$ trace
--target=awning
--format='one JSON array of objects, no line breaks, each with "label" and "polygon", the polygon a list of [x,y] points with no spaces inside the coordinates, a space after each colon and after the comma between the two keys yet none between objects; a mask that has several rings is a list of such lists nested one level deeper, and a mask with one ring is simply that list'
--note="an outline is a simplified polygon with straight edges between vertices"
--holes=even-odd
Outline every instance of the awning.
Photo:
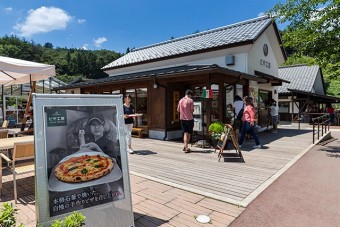
[{"label": "awning", "polygon": [[288,89],[289,92],[298,94],[302,95],[316,98],[315,100],[319,102],[323,102],[340,103],[340,98],[338,97],[336,97],[324,95],[308,92],[291,89]]},{"label": "awning", "polygon": [[226,68],[214,64],[212,65],[184,65],[173,67],[164,68],[144,71],[133,73],[124,74],[112,76],[100,79],[92,80],[88,81],[59,87],[53,90],[62,90],[76,88],[89,87],[102,85],[117,82],[127,81],[126,82],[145,80],[143,79],[164,78],[169,78],[175,76],[181,75],[186,76],[184,75],[192,76],[192,73],[216,73],[223,74],[242,79],[242,78],[255,81],[261,82],[265,82],[266,80],[257,75],[253,75],[233,70]]}]

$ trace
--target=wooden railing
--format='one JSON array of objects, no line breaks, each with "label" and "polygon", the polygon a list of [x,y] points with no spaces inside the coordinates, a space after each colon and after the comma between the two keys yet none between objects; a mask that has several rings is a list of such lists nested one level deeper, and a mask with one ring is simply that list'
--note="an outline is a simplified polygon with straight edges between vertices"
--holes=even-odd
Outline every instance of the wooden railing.
[{"label": "wooden railing", "polygon": [[330,127],[329,116],[330,115],[326,114],[321,116],[313,118],[312,117],[313,131],[313,145],[315,142],[315,137],[317,134],[317,138],[319,141],[320,137],[320,131],[321,133],[321,137],[328,132]]}]

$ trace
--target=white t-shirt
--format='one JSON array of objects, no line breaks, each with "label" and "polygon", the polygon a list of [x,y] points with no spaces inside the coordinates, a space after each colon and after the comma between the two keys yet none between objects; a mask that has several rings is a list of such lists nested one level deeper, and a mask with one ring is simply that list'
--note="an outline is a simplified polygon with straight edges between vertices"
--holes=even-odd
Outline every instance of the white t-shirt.
[{"label": "white t-shirt", "polygon": [[233,105],[233,106],[235,109],[235,115],[237,116],[239,112],[244,106],[244,105],[243,101],[239,100],[240,101],[235,101]]},{"label": "white t-shirt", "polygon": [[278,108],[276,106],[272,105],[271,107],[270,105],[270,115],[273,116],[278,116]]}]

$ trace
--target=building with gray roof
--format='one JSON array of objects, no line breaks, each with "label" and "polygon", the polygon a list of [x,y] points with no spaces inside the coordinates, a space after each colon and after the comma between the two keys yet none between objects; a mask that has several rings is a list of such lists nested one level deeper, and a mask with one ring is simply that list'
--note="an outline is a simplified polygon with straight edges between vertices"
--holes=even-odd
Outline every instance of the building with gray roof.
[{"label": "building with gray roof", "polygon": [[[283,81],[289,83],[289,81],[278,77],[278,67],[285,61],[286,57],[275,21],[271,17],[264,16],[198,33],[158,43],[135,49],[102,68],[109,76],[101,79],[72,84],[59,88],[71,93],[131,94],[137,112],[143,112],[143,117],[135,121],[135,128],[146,127],[149,138],[166,139],[174,139],[182,136],[177,106],[179,99],[183,96],[186,89],[194,90],[194,99],[202,105],[202,110],[195,121],[199,127],[198,133],[207,133],[207,128],[212,121],[226,121],[226,104],[232,103],[235,95],[251,95],[260,114],[258,123],[263,126],[266,122],[266,115],[265,104],[270,98],[278,99],[276,91]],[[204,93],[212,95],[202,97]]]}]

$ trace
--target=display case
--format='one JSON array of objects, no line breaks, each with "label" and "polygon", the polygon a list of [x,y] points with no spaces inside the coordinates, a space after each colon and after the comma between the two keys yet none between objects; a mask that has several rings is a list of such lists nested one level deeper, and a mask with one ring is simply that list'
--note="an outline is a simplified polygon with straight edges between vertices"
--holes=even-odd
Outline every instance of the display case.
[{"label": "display case", "polygon": [[[9,122],[9,127],[15,127],[22,122],[22,119],[25,113],[28,97],[20,96],[4,96],[4,108],[5,106],[4,113],[4,119],[7,119]],[[29,122],[30,121],[26,122],[29,123]]]}]

